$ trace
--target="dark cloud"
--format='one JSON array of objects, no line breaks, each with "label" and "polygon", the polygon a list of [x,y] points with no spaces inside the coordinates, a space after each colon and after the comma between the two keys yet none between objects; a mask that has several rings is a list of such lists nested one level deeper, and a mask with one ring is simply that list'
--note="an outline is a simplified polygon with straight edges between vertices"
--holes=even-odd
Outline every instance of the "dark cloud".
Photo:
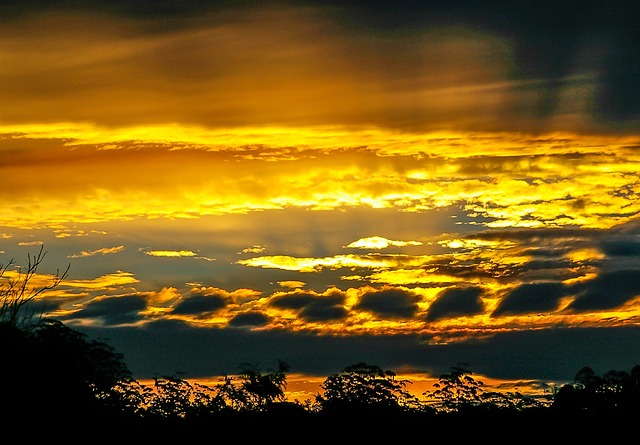
[{"label": "dark cloud", "polygon": [[[523,281],[535,281],[554,280],[560,281],[564,279],[573,278],[582,275],[580,271],[575,269],[575,263],[565,258],[560,258],[552,260],[532,260],[522,264],[516,265],[506,268],[502,264],[497,270],[498,274],[503,269],[508,272],[509,277],[505,279]],[[581,264],[598,264],[598,260],[585,261]]]},{"label": "dark cloud", "polygon": [[488,230],[465,235],[465,238],[498,241],[502,240],[518,242],[537,245],[541,243],[548,244],[555,244],[561,242],[564,247],[569,243],[581,243],[587,240],[597,239],[608,233],[602,229],[562,228],[546,228],[526,229],[515,228],[500,230]]},{"label": "dark cloud", "polygon": [[289,364],[291,372],[312,375],[327,376],[357,362],[372,363],[389,370],[412,369],[437,375],[450,371],[451,366],[464,362],[475,373],[502,379],[533,379],[571,382],[581,367],[590,366],[598,374],[611,370],[629,370],[638,363],[638,345],[640,341],[640,327],[584,328],[562,328],[501,333],[481,341],[458,341],[446,344],[432,344],[429,336],[413,334],[399,335],[375,335],[331,336],[309,333],[293,333],[280,330],[257,330],[206,328],[190,326],[184,323],[163,321],[143,327],[124,327],[114,328],[78,326],[78,330],[94,338],[106,338],[117,351],[124,354],[125,360],[136,378],[140,379],[182,371],[185,378],[204,377],[236,373],[241,363],[259,363],[266,365],[282,360]]},{"label": "dark cloud", "polygon": [[18,309],[18,319],[23,320],[31,319],[33,320],[42,317],[47,317],[49,313],[61,308],[65,302],[59,301],[53,301],[50,299],[44,300],[38,299],[40,300],[31,300]]},{"label": "dark cloud", "polygon": [[602,2],[572,0],[559,2],[545,1],[498,1],[487,2],[464,1],[460,2],[408,2],[396,7],[396,2],[381,1],[373,2],[346,2],[343,6],[349,21],[369,30],[404,31],[455,25],[480,30],[503,37],[513,45],[514,65],[510,76],[514,80],[536,79],[543,88],[525,84],[518,87],[509,104],[504,104],[505,120],[518,113],[531,113],[537,118],[539,130],[543,130],[547,120],[561,112],[562,97],[571,87],[580,87],[580,79],[570,79],[577,74],[597,74],[595,96],[589,112],[592,118],[605,125],[636,130],[640,124],[640,84],[636,81],[640,74],[640,58],[636,50],[640,44],[640,9],[633,1],[617,0]]},{"label": "dark cloud", "polygon": [[[477,265],[461,264],[452,264],[449,263],[445,264],[440,264],[434,265],[437,269],[438,273],[443,275],[467,279],[472,280],[470,279],[478,278],[482,279],[494,276],[495,273],[500,273],[488,266],[490,265],[485,263],[481,269]],[[433,283],[435,287],[442,287],[443,283]],[[442,262],[448,262],[451,260],[444,258]],[[455,285],[452,281],[449,285]],[[424,285],[428,287],[428,284]]]},{"label": "dark cloud", "polygon": [[[250,24],[258,17],[276,9],[297,11],[294,19],[282,23],[279,29],[284,36],[302,20],[315,20],[306,37],[327,46],[302,58],[282,51],[278,57],[261,58],[261,52],[238,54],[226,61],[195,45],[189,53],[190,43],[180,43],[142,60],[139,65],[175,79],[204,78],[250,76],[246,71],[234,72],[232,62],[245,55],[265,70],[263,77],[249,78],[252,83],[268,85],[273,66],[284,60],[302,65],[306,57],[321,58],[327,49],[344,49],[353,67],[358,69],[363,90],[380,86],[383,96],[366,97],[365,105],[354,114],[345,108],[342,116],[363,124],[384,116],[383,126],[424,127],[424,122],[452,116],[471,118],[471,111],[478,125],[500,129],[505,126],[534,133],[562,129],[578,114],[575,125],[582,130],[603,130],[635,132],[640,126],[640,60],[637,49],[640,44],[640,10],[634,2],[620,0],[600,1],[459,1],[391,2],[321,1],[237,2],[129,1],[90,2],[27,0],[11,0],[0,3],[0,23],[39,16],[42,12],[63,11],[107,17],[115,23],[133,23],[138,32],[155,36],[206,27],[222,30],[229,20]],[[482,71],[460,68],[451,72],[480,86],[492,103],[488,108],[482,94],[473,103],[464,95],[454,98],[444,106],[436,101],[395,105],[393,94],[409,85],[427,89],[430,69],[451,67],[457,55],[421,55],[419,47],[425,40],[454,34],[464,40],[473,57],[479,50],[487,52],[476,56],[488,65],[500,65],[501,69],[484,76]],[[191,116],[210,123],[204,116],[213,114],[216,119],[226,118],[224,107],[198,110],[177,116]],[[65,79],[66,71],[48,72],[51,86],[62,85],[63,91],[72,87]],[[336,57],[327,57],[327,61],[314,71],[339,72],[350,65],[332,65]],[[274,35],[259,36],[254,45],[238,48],[259,48]],[[179,90],[167,95],[172,106],[184,93]],[[278,119],[294,119],[291,115],[279,110]],[[246,105],[241,94],[236,98],[237,108]],[[304,38],[306,34],[294,32],[290,38]],[[338,90],[330,94],[330,98],[341,99]],[[331,47],[334,38],[344,42]],[[492,41],[497,48],[486,45],[484,41]],[[336,75],[322,79],[328,84]],[[483,113],[492,117],[488,125]],[[442,81],[456,80],[446,75]],[[132,90],[122,88],[122,95]],[[102,119],[116,119],[111,114]]]},{"label": "dark cloud", "polygon": [[640,241],[627,239],[615,239],[613,240],[608,240],[604,241],[601,245],[602,250],[607,256],[640,257]]},{"label": "dark cloud", "polygon": [[229,325],[233,327],[241,327],[262,326],[266,325],[269,321],[269,317],[263,313],[259,312],[245,312],[239,314],[235,316],[229,321]]},{"label": "dark cloud", "polygon": [[136,322],[143,318],[138,314],[147,308],[147,303],[145,297],[136,295],[128,295],[130,296],[108,297],[93,300],[85,305],[82,309],[67,316],[68,319],[84,319],[97,318],[102,320],[105,325],[113,325]]},{"label": "dark cloud", "polygon": [[317,304],[313,304],[303,309],[299,315],[307,321],[326,321],[343,319],[347,317],[348,312],[342,305],[328,304],[317,302]]},{"label": "dark cloud", "polygon": [[348,314],[344,306],[345,296],[337,293],[326,296],[322,296],[306,293],[290,293],[292,294],[279,295],[271,299],[270,305],[277,308],[290,309],[297,310],[300,317],[308,321],[316,321],[335,320],[345,318]]},{"label": "dark cloud", "polygon": [[279,295],[272,298],[269,303],[272,306],[277,308],[299,310],[312,303],[317,296],[307,293],[292,293],[290,294]]},{"label": "dark cloud", "polygon": [[632,299],[640,294],[640,269],[623,269],[602,273],[592,280],[577,284],[571,289],[575,292],[576,298],[568,307],[569,310],[578,311],[585,311],[616,308]]},{"label": "dark cloud", "polygon": [[471,287],[457,288],[449,288],[441,292],[429,308],[426,318],[427,321],[435,321],[444,318],[451,318],[466,315],[473,315],[483,312],[483,307],[480,298],[483,291],[480,287]]},{"label": "dark cloud", "polygon": [[174,308],[172,312],[173,314],[184,315],[194,315],[213,312],[223,308],[227,305],[227,300],[225,297],[218,295],[194,295],[181,300]]},{"label": "dark cloud", "polygon": [[507,294],[501,301],[491,316],[508,315],[515,315],[539,312],[550,312],[557,308],[560,298],[566,295],[567,291],[562,283],[532,283],[518,286]]},{"label": "dark cloud", "polygon": [[411,292],[398,289],[387,289],[383,290],[367,292],[363,294],[358,304],[354,305],[354,309],[367,311],[383,317],[400,318],[409,318],[414,316],[418,309],[418,305],[419,297]]}]

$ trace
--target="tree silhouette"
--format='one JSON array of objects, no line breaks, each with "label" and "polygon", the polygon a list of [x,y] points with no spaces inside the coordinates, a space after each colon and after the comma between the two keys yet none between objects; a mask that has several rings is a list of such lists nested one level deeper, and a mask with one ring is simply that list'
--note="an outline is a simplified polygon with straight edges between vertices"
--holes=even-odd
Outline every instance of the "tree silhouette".
[{"label": "tree silhouette", "polygon": [[636,365],[629,372],[616,370],[610,370],[600,376],[595,373],[592,368],[586,366],[579,370],[574,378],[574,382],[563,386],[556,395],[552,406],[555,410],[566,414],[584,416],[607,416],[636,415],[640,414],[640,365]]},{"label": "tree silhouette", "polygon": [[12,344],[6,366],[0,369],[4,401],[12,410],[12,416],[20,416],[21,411],[42,420],[83,419],[87,420],[101,416],[109,416],[115,413],[108,408],[120,405],[114,402],[120,395],[114,388],[118,383],[134,381],[132,375],[124,362],[122,355],[115,352],[113,348],[106,343],[89,339],[83,334],[68,327],[56,320],[43,319],[28,331],[15,332],[20,329],[5,323],[2,334],[4,342],[9,340]]},{"label": "tree silhouette", "polygon": [[215,390],[205,385],[197,383],[193,384],[186,380],[175,376],[167,376],[154,379],[154,389],[145,396],[146,409],[144,414],[149,417],[175,421],[180,419],[195,420],[207,417],[213,413],[222,411],[225,407],[224,401],[220,395],[216,394]]},{"label": "tree silhouette", "polygon": [[482,397],[484,382],[474,379],[471,375],[471,371],[466,368],[466,364],[462,363],[450,368],[451,373],[442,374],[439,378],[439,382],[433,385],[436,389],[433,391],[425,391],[425,395],[429,396],[437,402],[438,408],[446,412],[459,412],[482,403]]},{"label": "tree silhouette", "polygon": [[225,405],[233,412],[256,413],[285,413],[296,414],[307,409],[300,403],[287,401],[285,393],[286,385],[286,376],[289,366],[286,362],[278,360],[278,370],[270,370],[264,374],[258,364],[243,363],[240,367],[240,372],[236,377],[224,376],[221,383],[216,386],[217,396],[224,400]]},{"label": "tree silhouette", "polygon": [[416,397],[409,393],[406,389],[411,382],[407,380],[397,380],[394,371],[384,370],[376,365],[371,365],[361,362],[344,368],[340,373],[328,376],[322,384],[323,394],[315,397],[323,413],[370,412],[377,412],[392,413],[401,412],[408,408],[420,405]]}]

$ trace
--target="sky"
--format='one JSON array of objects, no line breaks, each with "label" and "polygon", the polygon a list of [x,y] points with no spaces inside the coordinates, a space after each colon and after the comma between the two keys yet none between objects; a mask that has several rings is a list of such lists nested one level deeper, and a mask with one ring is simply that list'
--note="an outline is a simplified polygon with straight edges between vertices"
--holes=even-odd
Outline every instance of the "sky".
[{"label": "sky", "polygon": [[[2,1],[0,20],[0,263],[22,265],[42,247],[47,254],[32,283],[45,284],[69,265],[68,277],[32,303],[44,314],[115,347],[138,379],[177,374],[191,380],[235,373],[244,362],[274,369],[281,359],[295,376],[325,377],[361,361],[409,375],[436,376],[463,362],[472,372],[498,381],[569,382],[584,365],[597,371],[628,370],[640,362],[640,32],[638,3],[617,1],[233,2],[134,1],[82,2]],[[4,278],[15,278],[19,269],[10,268]]]}]

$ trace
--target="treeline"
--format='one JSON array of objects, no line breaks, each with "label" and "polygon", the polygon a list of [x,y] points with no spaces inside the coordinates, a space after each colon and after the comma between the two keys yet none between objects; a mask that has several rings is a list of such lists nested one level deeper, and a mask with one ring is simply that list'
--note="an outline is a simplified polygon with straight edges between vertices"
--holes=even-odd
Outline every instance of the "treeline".
[{"label": "treeline", "polygon": [[288,365],[280,361],[277,369],[264,371],[257,365],[242,364],[237,375],[221,377],[218,384],[207,386],[174,376],[157,377],[152,386],[145,386],[134,379],[122,356],[106,343],[94,340],[56,320],[43,319],[24,328],[9,322],[0,322],[0,341],[4,366],[0,366],[0,380],[2,384],[2,404],[9,419],[37,418],[60,422],[71,419],[134,425],[193,425],[216,421],[226,422],[239,419],[272,419],[276,417],[301,420],[320,419],[326,421],[356,416],[412,419],[475,418],[501,417],[514,419],[557,416],[581,418],[640,414],[640,364],[628,371],[610,371],[600,376],[587,367],[578,371],[572,384],[564,385],[556,391],[539,396],[524,395],[519,392],[503,392],[485,391],[483,382],[474,378],[471,371],[461,366],[452,367],[451,372],[441,375],[433,390],[425,392],[421,399],[407,391],[411,381],[397,378],[395,372],[365,363],[357,363],[327,377],[321,385],[322,391],[312,399],[302,401],[286,399]]}]

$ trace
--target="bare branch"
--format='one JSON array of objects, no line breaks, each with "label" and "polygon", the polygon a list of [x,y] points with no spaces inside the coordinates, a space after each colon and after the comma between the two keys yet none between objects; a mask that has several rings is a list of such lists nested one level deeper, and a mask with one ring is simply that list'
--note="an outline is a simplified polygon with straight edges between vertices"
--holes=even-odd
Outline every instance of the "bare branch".
[{"label": "bare branch", "polygon": [[29,325],[33,320],[35,309],[27,311],[25,306],[44,292],[54,289],[67,277],[70,267],[70,263],[62,273],[57,269],[51,283],[39,286],[32,286],[31,283],[37,273],[39,267],[48,253],[44,249],[44,245],[41,245],[38,253],[34,255],[28,254],[26,270],[16,265],[17,276],[13,277],[8,276],[9,269],[17,263],[13,258],[4,266],[0,264],[0,322],[7,323],[17,326]]}]

